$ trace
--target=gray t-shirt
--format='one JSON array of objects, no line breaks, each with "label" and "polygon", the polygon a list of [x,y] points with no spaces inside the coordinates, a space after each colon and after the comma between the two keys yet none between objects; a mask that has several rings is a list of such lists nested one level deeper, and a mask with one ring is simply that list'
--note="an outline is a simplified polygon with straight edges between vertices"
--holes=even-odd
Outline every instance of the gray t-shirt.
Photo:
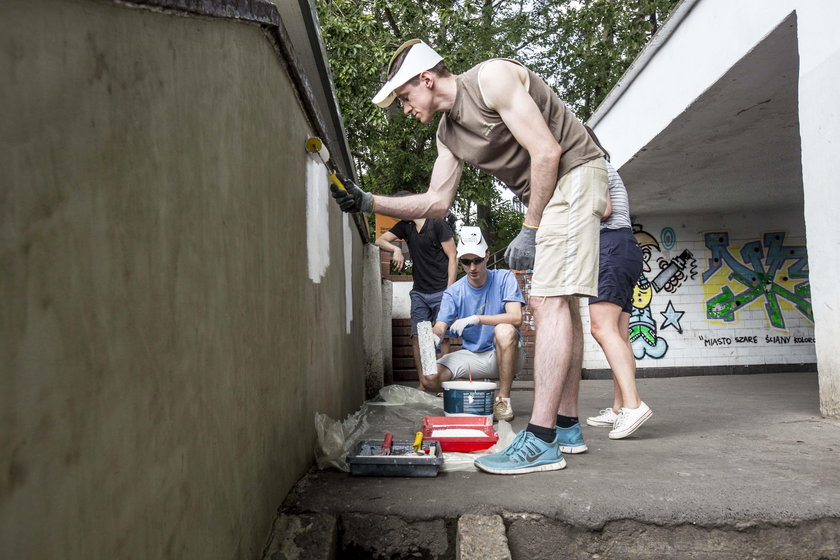
[{"label": "gray t-shirt", "polygon": [[624,184],[621,178],[611,163],[607,162],[609,195],[612,208],[611,215],[604,221],[600,224],[601,230],[614,230],[632,227],[630,216],[628,195]]},{"label": "gray t-shirt", "polygon": [[[480,88],[479,75],[487,62],[483,62],[457,77],[457,95],[452,107],[441,119],[436,136],[458,158],[499,179],[527,206],[530,198],[530,155],[517,141],[497,112],[487,106]],[[582,124],[549,86],[528,68],[528,92],[538,107],[549,129],[562,147],[562,151],[558,171],[559,178],[579,165],[603,156],[602,152],[590,137]],[[517,61],[509,61],[521,66]]]}]

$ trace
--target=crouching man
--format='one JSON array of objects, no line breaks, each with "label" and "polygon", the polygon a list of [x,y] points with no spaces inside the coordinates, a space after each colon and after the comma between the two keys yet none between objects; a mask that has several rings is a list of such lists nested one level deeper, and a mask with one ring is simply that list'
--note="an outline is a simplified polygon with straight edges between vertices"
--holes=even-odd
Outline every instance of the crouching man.
[{"label": "crouching man", "polygon": [[462,349],[444,356],[437,361],[437,375],[423,376],[423,383],[427,391],[440,391],[442,382],[454,379],[499,379],[499,392],[494,407],[494,419],[510,421],[515,416],[509,399],[514,376],[523,368],[525,356],[519,329],[522,322],[524,299],[513,273],[508,270],[487,270],[488,246],[479,227],[464,226],[457,247],[457,257],[467,275],[445,289],[433,332],[437,340],[442,339],[448,329],[463,340]]}]

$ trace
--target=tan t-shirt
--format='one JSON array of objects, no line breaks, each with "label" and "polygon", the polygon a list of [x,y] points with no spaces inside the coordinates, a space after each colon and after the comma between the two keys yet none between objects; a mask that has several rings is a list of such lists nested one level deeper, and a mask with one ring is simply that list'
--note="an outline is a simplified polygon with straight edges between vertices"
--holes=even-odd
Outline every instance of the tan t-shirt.
[{"label": "tan t-shirt", "polygon": [[[501,180],[524,204],[528,204],[530,192],[530,155],[516,140],[498,113],[486,105],[477,79],[486,61],[457,76],[457,93],[453,106],[440,120],[437,133],[438,138],[456,157]],[[593,141],[582,124],[546,83],[526,67],[529,80],[527,84],[530,94],[562,149],[558,173],[558,179],[576,166],[603,156],[602,152]],[[482,75],[484,79],[492,79],[492,75]]]}]

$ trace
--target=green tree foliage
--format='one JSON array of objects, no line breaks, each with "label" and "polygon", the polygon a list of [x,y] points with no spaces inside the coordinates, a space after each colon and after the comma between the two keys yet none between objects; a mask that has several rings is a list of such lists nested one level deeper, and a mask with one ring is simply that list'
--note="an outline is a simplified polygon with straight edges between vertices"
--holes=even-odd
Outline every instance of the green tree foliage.
[{"label": "green tree foliage", "polygon": [[[410,3],[381,0],[316,0],[319,19],[349,143],[362,187],[373,192],[390,195],[399,191],[423,192],[427,187],[436,153],[435,134],[437,121],[423,125],[395,110],[384,111],[371,103],[371,98],[385,80],[386,66],[393,51],[406,40],[420,37],[442,54],[451,70],[457,74],[488,58],[507,57],[523,61],[553,85],[564,100],[584,119],[588,118],[679,0],[418,0]],[[484,226],[493,247],[506,245],[519,229],[512,226],[519,211],[499,197],[500,186],[493,178],[466,165],[452,211],[467,223]]]},{"label": "green tree foliage", "polygon": [[527,60],[532,69],[553,85],[563,99],[583,122],[587,120],[659,28],[676,5],[679,0],[535,0],[531,14],[534,37],[534,48],[529,51]]}]

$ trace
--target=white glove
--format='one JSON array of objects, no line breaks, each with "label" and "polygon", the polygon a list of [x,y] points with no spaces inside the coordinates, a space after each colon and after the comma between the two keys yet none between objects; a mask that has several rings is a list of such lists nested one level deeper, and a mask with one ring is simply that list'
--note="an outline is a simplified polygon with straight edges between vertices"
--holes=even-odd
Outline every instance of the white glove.
[{"label": "white glove", "polygon": [[479,317],[476,315],[472,315],[465,318],[457,319],[451,326],[449,330],[458,336],[459,338],[466,327],[479,324]]},{"label": "white glove", "polygon": [[437,335],[433,333],[433,340],[436,350],[440,349],[441,338]]}]

